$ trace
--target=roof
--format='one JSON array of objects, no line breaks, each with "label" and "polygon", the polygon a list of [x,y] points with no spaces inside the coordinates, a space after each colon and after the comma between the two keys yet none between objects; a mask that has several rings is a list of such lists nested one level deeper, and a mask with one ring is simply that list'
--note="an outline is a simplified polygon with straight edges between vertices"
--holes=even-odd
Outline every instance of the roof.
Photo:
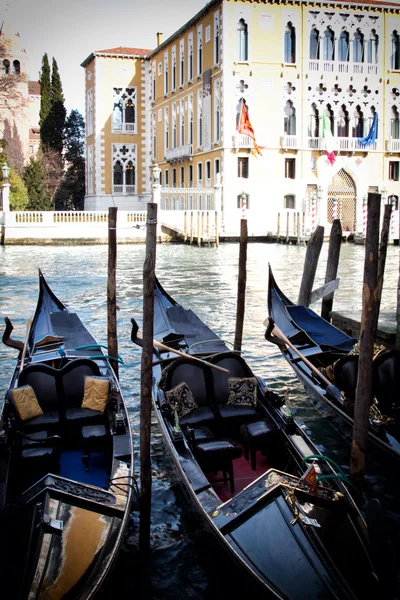
[{"label": "roof", "polygon": [[124,47],[120,46],[114,48],[102,50],[98,50],[91,53],[81,64],[82,67],[84,67],[96,56],[111,56],[113,55],[121,57],[132,58],[145,58],[153,50],[149,49],[138,48]]},{"label": "roof", "polygon": [[41,91],[40,82],[38,81],[28,81],[28,91],[30,95],[41,95]]}]

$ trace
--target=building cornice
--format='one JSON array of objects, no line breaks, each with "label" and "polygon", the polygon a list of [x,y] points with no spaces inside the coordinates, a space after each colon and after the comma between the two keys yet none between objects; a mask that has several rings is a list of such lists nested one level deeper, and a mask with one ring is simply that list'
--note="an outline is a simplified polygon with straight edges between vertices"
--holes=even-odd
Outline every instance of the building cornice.
[{"label": "building cornice", "polygon": [[94,58],[99,57],[115,58],[134,59],[141,59],[143,60],[147,58],[147,56],[142,54],[130,54],[110,52],[99,52],[97,51],[92,53],[79,65],[85,68]]}]

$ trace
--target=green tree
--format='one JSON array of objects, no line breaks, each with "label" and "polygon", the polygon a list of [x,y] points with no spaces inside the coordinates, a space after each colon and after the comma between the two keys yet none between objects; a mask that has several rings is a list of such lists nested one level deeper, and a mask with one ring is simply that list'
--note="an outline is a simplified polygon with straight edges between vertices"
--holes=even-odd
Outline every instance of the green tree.
[{"label": "green tree", "polygon": [[51,106],[51,90],[50,67],[48,57],[45,52],[42,59],[42,65],[40,79],[40,90],[41,94],[40,101],[39,125],[42,126],[49,114]]},{"label": "green tree", "polygon": [[16,211],[21,211],[26,209],[29,204],[29,199],[28,192],[20,175],[12,168],[10,171],[9,181],[10,183],[10,206],[11,210]]},{"label": "green tree", "polygon": [[65,157],[67,162],[74,163],[85,157],[85,125],[83,117],[78,110],[71,110],[71,111],[65,123]]},{"label": "green tree", "polygon": [[68,168],[62,184],[57,192],[56,201],[56,205],[61,208],[66,208],[83,209],[85,190],[85,160],[84,156],[85,148],[85,126],[83,116],[76,110],[72,110],[66,120],[65,129],[65,159],[68,164]]},{"label": "green tree", "polygon": [[23,178],[29,197],[29,203],[26,210],[36,210],[41,211],[52,210],[53,207],[51,201],[47,192],[46,192],[44,180],[45,180],[45,175],[40,157],[36,158],[31,157],[28,164],[25,167],[23,171]]},{"label": "green tree", "polygon": [[51,82],[50,91],[50,107],[47,115],[41,124],[41,140],[43,149],[52,148],[61,154],[63,150],[64,134],[64,130],[66,115],[66,110],[64,104],[64,97],[61,80],[56,60],[53,57],[52,66]]}]

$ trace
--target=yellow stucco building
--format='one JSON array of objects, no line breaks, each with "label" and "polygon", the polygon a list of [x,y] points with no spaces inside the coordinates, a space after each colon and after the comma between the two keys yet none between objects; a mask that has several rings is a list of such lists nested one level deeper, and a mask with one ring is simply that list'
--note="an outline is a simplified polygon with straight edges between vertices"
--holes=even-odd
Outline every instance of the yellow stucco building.
[{"label": "yellow stucco building", "polygon": [[[156,161],[161,169],[161,209],[170,210],[215,208],[214,185],[222,181],[221,215],[225,233],[235,235],[239,229],[242,203],[245,196],[250,235],[263,235],[277,228],[277,215],[304,213],[306,228],[329,223],[338,215],[346,231],[363,231],[363,205],[369,191],[381,192],[383,202],[390,201],[397,210],[400,191],[400,5],[396,2],[373,0],[341,2],[282,0],[249,1],[213,0],[164,42],[159,37],[156,49],[117,48],[92,54],[82,63],[86,73],[87,171],[86,208],[104,208],[112,203],[131,209],[143,208],[150,192],[150,165]],[[262,155],[256,154],[252,137],[238,130],[244,105]]]}]

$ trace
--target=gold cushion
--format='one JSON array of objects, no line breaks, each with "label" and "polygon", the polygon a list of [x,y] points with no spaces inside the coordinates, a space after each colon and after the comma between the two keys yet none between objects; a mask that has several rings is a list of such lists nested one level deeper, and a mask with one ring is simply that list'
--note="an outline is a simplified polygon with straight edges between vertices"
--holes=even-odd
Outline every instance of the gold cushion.
[{"label": "gold cushion", "polygon": [[44,414],[37,400],[34,390],[29,384],[12,390],[11,395],[15,406],[20,418],[25,421]]},{"label": "gold cushion", "polygon": [[239,378],[230,377],[228,380],[229,391],[228,404],[238,406],[256,406],[257,402],[257,377]]},{"label": "gold cushion", "polygon": [[106,407],[109,389],[109,379],[106,377],[86,376],[84,386],[84,395],[81,407],[102,412],[104,412]]},{"label": "gold cushion", "polygon": [[198,406],[189,387],[186,382],[182,382],[170,390],[165,392],[166,399],[170,406],[172,410],[176,413],[179,418],[181,418],[192,411],[194,409],[198,407]]}]

